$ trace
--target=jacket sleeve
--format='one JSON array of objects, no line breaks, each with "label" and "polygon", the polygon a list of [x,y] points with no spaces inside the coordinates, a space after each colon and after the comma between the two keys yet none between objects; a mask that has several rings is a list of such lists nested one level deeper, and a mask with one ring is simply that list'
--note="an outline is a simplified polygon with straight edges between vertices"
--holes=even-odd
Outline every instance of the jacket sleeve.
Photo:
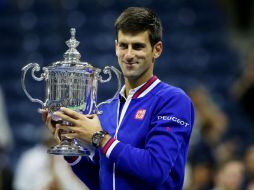
[{"label": "jacket sleeve", "polygon": [[64,157],[71,167],[73,171],[79,178],[83,183],[85,183],[88,188],[92,190],[98,190],[99,188],[99,156],[98,151],[95,151],[95,153],[92,160],[90,157],[86,156],[80,156]]},{"label": "jacket sleeve", "polygon": [[102,150],[103,154],[112,161],[122,170],[147,182],[154,185],[162,184],[167,178],[171,170],[175,165],[177,158],[181,160],[183,166],[186,160],[189,141],[192,129],[194,118],[194,111],[193,106],[189,98],[185,94],[179,93],[165,99],[160,99],[157,103],[157,105],[151,118],[150,130],[147,134],[145,148],[143,149],[134,147],[129,144],[125,144],[113,138],[111,138]]}]

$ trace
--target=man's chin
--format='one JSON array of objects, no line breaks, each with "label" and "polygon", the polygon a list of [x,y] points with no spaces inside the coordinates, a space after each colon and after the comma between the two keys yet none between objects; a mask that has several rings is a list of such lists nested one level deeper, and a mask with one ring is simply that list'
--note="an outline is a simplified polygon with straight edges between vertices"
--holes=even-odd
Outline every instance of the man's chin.
[{"label": "man's chin", "polygon": [[137,74],[129,73],[125,74],[127,73],[122,74],[125,75],[123,76],[129,80],[135,80],[139,77],[138,76]]}]

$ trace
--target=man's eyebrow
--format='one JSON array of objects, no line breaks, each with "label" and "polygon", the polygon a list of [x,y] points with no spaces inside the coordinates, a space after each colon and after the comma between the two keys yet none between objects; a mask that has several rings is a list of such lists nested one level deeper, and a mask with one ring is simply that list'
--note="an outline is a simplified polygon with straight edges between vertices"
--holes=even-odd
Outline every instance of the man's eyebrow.
[{"label": "man's eyebrow", "polygon": [[132,44],[142,45],[146,45],[146,43],[142,42],[133,42]]},{"label": "man's eyebrow", "polygon": [[146,45],[146,43],[142,42],[129,42],[131,43],[124,41],[118,41],[118,44],[121,45],[131,44],[131,45],[145,47]]},{"label": "man's eyebrow", "polygon": [[136,42],[132,43],[133,46],[146,47],[146,43],[139,42]]}]

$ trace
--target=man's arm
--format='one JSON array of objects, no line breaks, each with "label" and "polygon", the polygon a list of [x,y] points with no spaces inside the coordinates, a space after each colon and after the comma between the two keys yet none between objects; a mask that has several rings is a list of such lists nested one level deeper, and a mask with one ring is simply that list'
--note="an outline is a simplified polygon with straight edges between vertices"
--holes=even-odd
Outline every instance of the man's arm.
[{"label": "man's arm", "polygon": [[79,156],[69,157],[64,157],[65,159],[70,165],[74,173],[86,184],[89,189],[94,190],[98,190],[99,188],[99,156],[97,150],[94,155],[92,160],[87,156],[82,156],[84,157]]}]

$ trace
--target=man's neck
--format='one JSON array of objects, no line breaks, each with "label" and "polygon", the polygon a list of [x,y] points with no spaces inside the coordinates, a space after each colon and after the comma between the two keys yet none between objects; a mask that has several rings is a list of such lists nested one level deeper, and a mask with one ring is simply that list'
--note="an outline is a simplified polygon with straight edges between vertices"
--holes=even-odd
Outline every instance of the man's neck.
[{"label": "man's neck", "polygon": [[125,94],[127,98],[128,95],[130,90],[135,88],[147,82],[152,76],[152,74],[149,74],[149,75],[142,77],[141,77],[137,79],[132,79],[134,80],[127,78],[125,78]]}]

